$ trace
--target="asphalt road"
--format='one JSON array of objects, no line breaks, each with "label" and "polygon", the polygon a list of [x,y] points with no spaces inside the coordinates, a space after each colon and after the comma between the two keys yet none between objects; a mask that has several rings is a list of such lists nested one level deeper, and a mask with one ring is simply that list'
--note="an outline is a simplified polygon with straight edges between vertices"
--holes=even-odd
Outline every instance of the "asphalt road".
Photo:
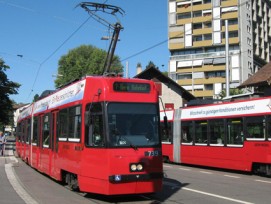
[{"label": "asphalt road", "polygon": [[[34,200],[38,203],[63,203],[67,204],[72,203],[132,203],[148,204],[165,203],[174,204],[178,203],[191,204],[208,204],[217,203],[221,204],[226,203],[245,203],[243,204],[256,203],[269,204],[271,196],[271,178],[262,177],[243,173],[232,172],[179,165],[169,164],[164,164],[165,179],[164,180],[163,191],[158,193],[149,195],[121,196],[103,196],[99,195],[73,192],[66,187],[58,183],[46,176],[31,168],[18,159],[20,161],[13,166],[13,169],[19,182]],[[22,203],[16,192],[9,191],[15,195],[13,203]],[[3,171],[4,164],[2,163],[0,171]],[[7,181],[2,176],[2,181]]]}]

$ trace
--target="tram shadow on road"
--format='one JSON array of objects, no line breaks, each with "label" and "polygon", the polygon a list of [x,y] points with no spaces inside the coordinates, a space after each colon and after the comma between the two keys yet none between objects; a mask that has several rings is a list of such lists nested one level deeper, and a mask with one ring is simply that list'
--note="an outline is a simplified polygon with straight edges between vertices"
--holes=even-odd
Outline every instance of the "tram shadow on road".
[{"label": "tram shadow on road", "polygon": [[87,193],[83,196],[88,199],[93,200],[101,201],[107,203],[125,203],[129,202],[136,203],[146,203],[146,202],[151,204],[162,203],[164,202],[174,194],[181,190],[181,188],[182,188],[190,184],[185,183],[182,183],[176,180],[167,178],[163,178],[163,186],[162,191],[154,193],[148,194],[127,195],[120,195],[108,196],[96,194],[88,193]]},{"label": "tram shadow on road", "polygon": [[189,185],[189,183],[182,183],[176,180],[168,178],[164,178],[163,183],[163,190],[159,193],[156,194],[156,200],[159,200],[160,202],[164,202],[174,194],[178,192],[184,187]]}]

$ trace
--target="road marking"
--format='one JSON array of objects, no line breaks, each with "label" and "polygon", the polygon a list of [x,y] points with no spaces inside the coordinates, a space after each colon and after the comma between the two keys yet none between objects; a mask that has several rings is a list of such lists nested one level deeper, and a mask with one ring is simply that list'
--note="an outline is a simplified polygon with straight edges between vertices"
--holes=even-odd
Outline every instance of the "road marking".
[{"label": "road marking", "polygon": [[214,174],[211,172],[203,171],[199,171],[202,173],[207,174]]},{"label": "road marking", "polygon": [[271,184],[271,181],[261,180],[254,180],[256,181],[264,183],[268,183]]},{"label": "road marking", "polygon": [[191,171],[191,169],[185,168],[178,168],[181,170],[187,171]]},{"label": "road marking", "polygon": [[238,176],[226,175],[224,175],[225,177],[236,178],[241,178]]},{"label": "road marking", "polygon": [[197,193],[206,195],[222,199],[231,201],[239,203],[248,204],[253,204],[253,203],[240,200],[227,197],[214,194],[201,191],[197,190],[184,187],[183,189],[182,187],[182,189],[190,191]]},{"label": "road marking", "polygon": [[174,168],[172,166],[164,165],[163,166],[163,167],[172,168]]},{"label": "road marking", "polygon": [[180,189],[190,191],[192,192],[201,194],[210,196],[226,200],[238,203],[247,204],[254,204],[250,202],[249,202],[236,199],[231,198],[229,197],[221,196],[219,195],[206,192],[193,189],[184,187],[182,187],[173,183],[164,181],[163,184],[166,185],[176,188],[182,188]]},{"label": "road marking", "polygon": [[22,186],[20,182],[18,181],[16,176],[15,175],[12,165],[12,163],[8,163],[10,164],[5,164],[5,171],[8,179],[10,183],[18,195],[23,199],[26,204],[38,204],[38,202],[32,197],[27,192]]}]

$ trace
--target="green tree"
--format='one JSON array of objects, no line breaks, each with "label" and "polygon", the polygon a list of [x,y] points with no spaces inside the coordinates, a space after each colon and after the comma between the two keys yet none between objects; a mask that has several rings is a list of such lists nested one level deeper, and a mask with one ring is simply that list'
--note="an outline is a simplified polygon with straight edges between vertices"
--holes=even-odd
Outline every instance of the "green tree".
[{"label": "green tree", "polygon": [[[235,88],[231,88],[229,91],[230,96],[241,94],[243,94],[243,90]],[[219,98],[222,99],[225,97],[226,97],[226,91],[224,88],[219,94]]]},{"label": "green tree", "polygon": [[151,61],[150,61],[148,65],[146,67],[147,70],[149,67],[153,67],[157,69],[159,68]]},{"label": "green tree", "polygon": [[14,94],[18,94],[18,89],[20,86],[21,85],[17,83],[9,80],[6,75],[5,71],[10,68],[8,65],[6,65],[4,61],[0,57],[0,125],[2,129],[4,125],[8,125],[12,123],[13,123],[13,102],[9,97],[9,96]]},{"label": "green tree", "polygon": [[[58,76],[55,82],[55,86],[58,87],[60,86],[87,75],[102,75],[105,61],[107,53],[106,51],[95,47],[90,45],[82,45],[77,48],[70,50],[67,55],[63,55],[60,59],[58,65]],[[110,72],[118,73],[123,71],[123,67],[118,56],[114,56]]]},{"label": "green tree", "polygon": [[39,95],[37,94],[36,93],[33,99],[33,102],[35,102],[39,99]]}]

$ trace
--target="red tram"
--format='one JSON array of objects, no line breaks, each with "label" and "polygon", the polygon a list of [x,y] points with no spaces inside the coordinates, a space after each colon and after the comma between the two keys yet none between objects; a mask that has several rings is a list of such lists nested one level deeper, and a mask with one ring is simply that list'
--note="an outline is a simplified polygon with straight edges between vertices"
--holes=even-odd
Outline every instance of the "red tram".
[{"label": "red tram", "polygon": [[127,79],[119,77],[88,76],[82,79],[54,92],[32,104],[20,114],[17,126],[17,151],[19,156],[32,167],[59,181],[67,183],[71,189],[78,189],[83,192],[89,192],[108,195],[150,193],[160,191],[162,187],[163,170],[162,161],[159,115],[158,96],[155,85],[152,81],[137,79]]},{"label": "red tram", "polygon": [[160,112],[160,117],[162,121],[164,115],[167,115],[169,125],[166,129],[161,122],[162,134],[162,149],[164,160],[179,163],[212,167],[227,169],[244,171],[271,175],[271,97],[267,97],[240,101],[228,102],[197,106],[184,107],[179,109]]}]

